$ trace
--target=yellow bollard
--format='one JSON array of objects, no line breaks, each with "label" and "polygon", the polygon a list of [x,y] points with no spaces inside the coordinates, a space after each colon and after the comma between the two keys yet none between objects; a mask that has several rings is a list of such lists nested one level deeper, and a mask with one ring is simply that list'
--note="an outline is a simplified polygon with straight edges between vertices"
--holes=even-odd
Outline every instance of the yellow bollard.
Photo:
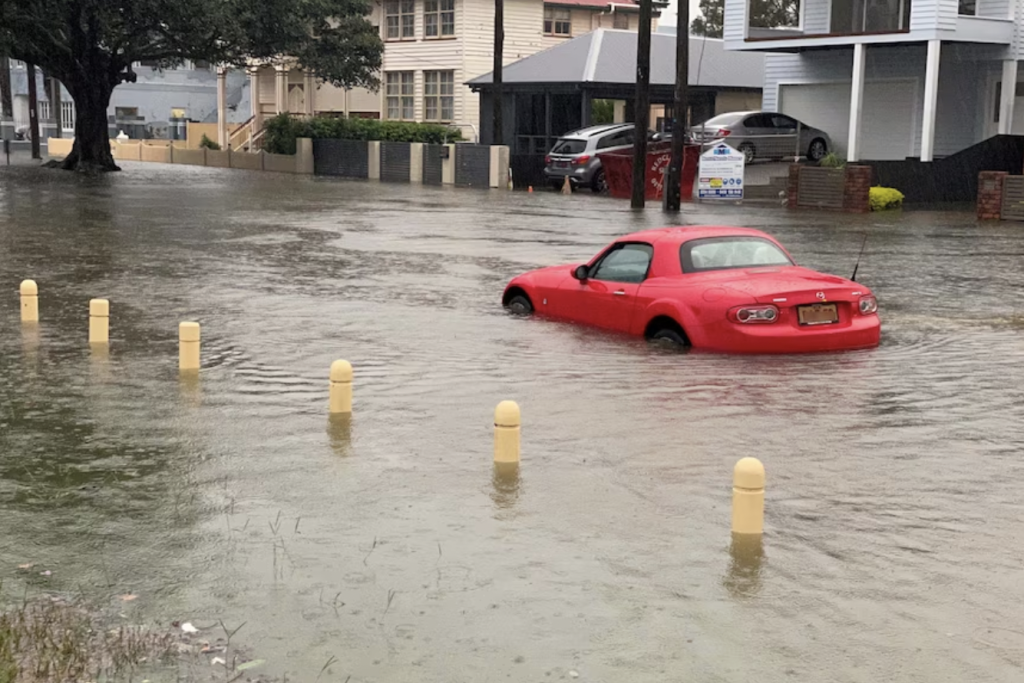
[{"label": "yellow bollard", "polygon": [[195,322],[182,322],[179,326],[179,371],[198,371],[200,368],[200,324]]},{"label": "yellow bollard", "polygon": [[568,176],[565,177],[561,191],[562,195],[572,195],[572,190],[571,183]]},{"label": "yellow bollard", "polygon": [[763,534],[765,474],[764,466],[757,458],[745,457],[738,461],[734,469],[734,482],[732,512],[732,532],[736,534]]},{"label": "yellow bollard", "polygon": [[336,360],[331,364],[330,374],[329,413],[334,414],[350,414],[352,410],[352,388],[353,372],[351,364],[344,360]]},{"label": "yellow bollard", "polygon": [[21,307],[21,322],[37,322],[39,319],[38,302],[38,287],[35,281],[31,280],[25,280],[20,284]]},{"label": "yellow bollard", "polygon": [[89,342],[92,344],[105,344],[109,342],[109,301],[105,299],[91,299],[89,307]]},{"label": "yellow bollard", "polygon": [[496,406],[494,421],[494,463],[520,463],[520,438],[521,416],[520,409],[517,403],[513,401],[503,401]]}]

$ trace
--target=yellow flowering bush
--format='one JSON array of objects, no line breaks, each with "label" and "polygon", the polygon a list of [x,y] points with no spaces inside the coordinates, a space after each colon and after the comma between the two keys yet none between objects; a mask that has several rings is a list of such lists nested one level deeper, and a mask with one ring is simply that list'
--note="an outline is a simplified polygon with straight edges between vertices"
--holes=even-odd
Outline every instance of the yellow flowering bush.
[{"label": "yellow flowering bush", "polygon": [[904,196],[900,191],[893,188],[881,187],[871,187],[869,193],[869,198],[870,206],[872,211],[881,211],[901,208]]}]

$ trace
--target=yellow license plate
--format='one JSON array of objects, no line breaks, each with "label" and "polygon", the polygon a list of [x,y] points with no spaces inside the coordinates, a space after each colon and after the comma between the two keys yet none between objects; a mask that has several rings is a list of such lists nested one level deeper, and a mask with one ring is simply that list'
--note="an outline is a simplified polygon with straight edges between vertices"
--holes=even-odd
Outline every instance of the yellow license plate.
[{"label": "yellow license plate", "polygon": [[799,325],[815,325],[835,323],[838,322],[838,313],[836,304],[814,304],[797,307]]}]

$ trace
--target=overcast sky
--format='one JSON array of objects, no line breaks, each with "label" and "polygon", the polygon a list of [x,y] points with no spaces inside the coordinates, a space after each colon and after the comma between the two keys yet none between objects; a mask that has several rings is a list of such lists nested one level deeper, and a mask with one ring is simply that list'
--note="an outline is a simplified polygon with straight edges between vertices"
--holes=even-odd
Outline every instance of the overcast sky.
[{"label": "overcast sky", "polygon": [[[669,8],[662,14],[658,24],[673,25],[677,25],[677,5],[680,0],[670,0]],[[699,0],[690,0],[689,9],[691,20],[700,14],[699,5]]]}]

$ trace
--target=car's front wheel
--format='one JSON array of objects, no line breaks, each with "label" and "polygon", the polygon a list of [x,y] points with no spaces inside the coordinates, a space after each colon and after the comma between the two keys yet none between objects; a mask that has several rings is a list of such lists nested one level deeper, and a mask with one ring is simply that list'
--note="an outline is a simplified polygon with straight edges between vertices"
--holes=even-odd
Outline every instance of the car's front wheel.
[{"label": "car's front wheel", "polygon": [[807,155],[809,160],[817,162],[826,156],[828,152],[826,143],[820,138],[815,138],[810,144]]},{"label": "car's front wheel", "polygon": [[528,297],[522,294],[516,294],[508,300],[505,306],[510,313],[521,316],[530,316],[533,312],[533,307]]},{"label": "car's front wheel", "polygon": [[649,341],[657,345],[669,347],[681,347],[686,346],[686,341],[681,333],[675,330],[666,328],[657,331],[649,337]]},{"label": "car's front wheel", "polygon": [[598,169],[594,176],[591,187],[593,192],[597,194],[608,194],[608,186],[606,176],[603,169]]}]

